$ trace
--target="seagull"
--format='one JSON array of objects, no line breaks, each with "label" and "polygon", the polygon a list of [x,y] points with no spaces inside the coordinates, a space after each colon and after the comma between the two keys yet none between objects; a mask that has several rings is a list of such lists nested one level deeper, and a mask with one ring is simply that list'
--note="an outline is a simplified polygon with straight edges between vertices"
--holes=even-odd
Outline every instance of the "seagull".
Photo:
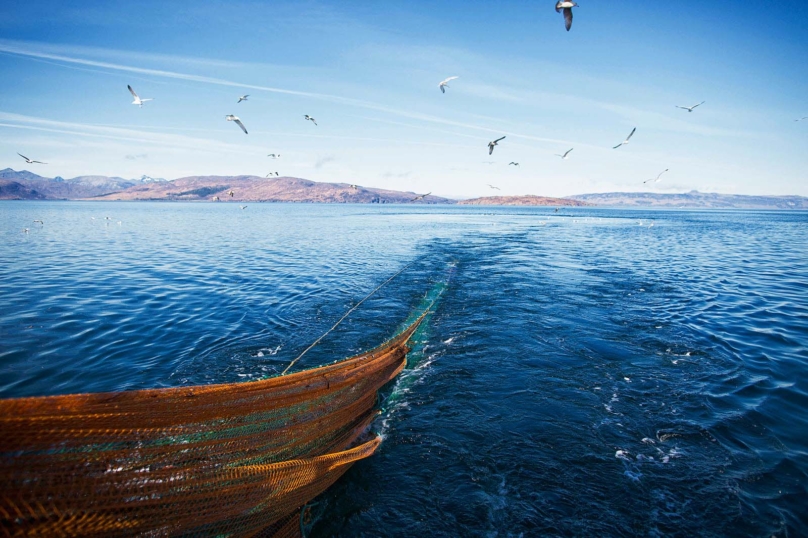
[{"label": "seagull", "polygon": [[488,147],[490,156],[493,153],[494,147],[498,145],[498,142],[506,138],[505,136],[502,137],[493,141],[489,142]]},{"label": "seagull", "polygon": [[134,99],[132,103],[130,104],[137,105],[141,107],[142,107],[144,103],[153,100],[153,98],[149,98],[141,99],[133,89],[131,85],[127,85],[127,87],[129,91],[132,95]]},{"label": "seagull", "polygon": [[22,232],[27,234],[28,232],[29,234],[29,230],[28,228],[24,228],[23,227]]},{"label": "seagull", "polygon": [[808,116],[804,116],[806,117],[802,117],[794,120],[796,122],[802,121],[808,119]]},{"label": "seagull", "polygon": [[650,181],[659,182],[662,175],[663,174],[669,170],[670,169],[666,169],[660,173],[656,178],[651,178],[644,181],[643,180],[643,184],[644,184]]},{"label": "seagull", "polygon": [[232,198],[234,196],[234,192],[231,188],[231,190],[229,190],[227,194]]},{"label": "seagull", "polygon": [[561,154],[553,154],[560,157],[565,160],[567,159],[568,155],[574,148],[570,148],[570,149],[566,151],[563,155]]},{"label": "seagull", "polygon": [[703,102],[697,104],[690,107],[684,106],[674,106],[677,108],[683,109],[689,111],[687,112],[692,112],[693,110],[694,109],[702,104],[703,104],[707,101],[701,101]]},{"label": "seagull", "polygon": [[266,156],[271,157],[274,159],[278,158],[282,155],[278,154],[275,154],[273,153]]},{"label": "seagull", "polygon": [[40,223],[38,224],[44,225],[44,222],[41,220],[35,220],[32,222],[36,223]]},{"label": "seagull", "polygon": [[636,130],[636,126],[624,141],[617,145],[613,147],[613,149],[617,149],[623,145],[628,144],[630,139],[633,135]]},{"label": "seagull", "polygon": [[226,120],[229,121],[233,121],[243,130],[245,134],[249,134],[247,130],[241,121],[237,116],[231,114],[226,116]]},{"label": "seagull", "polygon": [[555,209],[556,214],[558,211],[559,213],[559,208],[558,207],[556,208]]},{"label": "seagull", "polygon": [[519,167],[519,163],[517,162],[511,162],[510,161],[509,166],[512,165]]},{"label": "seagull", "polygon": [[444,80],[439,83],[439,87],[442,93],[445,93],[445,87],[448,87],[448,82],[455,79],[460,78],[457,76],[453,76]]},{"label": "seagull", "polygon": [[351,187],[349,188],[356,190],[358,189],[358,185],[354,184],[352,184],[348,186]]},{"label": "seagull", "polygon": [[105,219],[106,220],[112,220],[111,217],[106,216]]},{"label": "seagull", "polygon": [[275,176],[278,176],[279,175],[277,171],[276,172],[270,172],[268,173],[266,177],[269,177],[273,175],[273,173],[274,173]]},{"label": "seagull", "polygon": [[569,31],[571,27],[573,16],[572,11],[572,7],[578,7],[577,3],[567,0],[559,0],[556,4],[555,9],[557,13],[563,11],[565,23],[566,30]]},{"label": "seagull", "polygon": [[315,126],[317,125],[316,120],[312,117],[307,114],[303,116],[305,119],[313,122]]},{"label": "seagull", "polygon": [[416,200],[422,199],[431,194],[431,191],[427,193],[426,194],[417,196],[411,200],[411,202],[418,201]]},{"label": "seagull", "polygon": [[239,97],[237,103],[237,104],[243,101],[244,101],[248,100],[249,94],[248,95],[244,95]]},{"label": "seagull", "polygon": [[214,196],[212,199],[212,201],[216,202],[220,201],[219,197],[218,196]]},{"label": "seagull", "polygon": [[40,161],[30,159],[27,157],[23,155],[18,153],[18,155],[25,159],[28,164],[32,164],[36,163],[41,164],[48,164]]},{"label": "seagull", "polygon": [[498,190],[502,190],[498,187],[494,186],[490,184],[487,185],[492,189]]},{"label": "seagull", "polygon": [[240,206],[240,209],[243,210],[247,208],[246,204],[245,206]]}]

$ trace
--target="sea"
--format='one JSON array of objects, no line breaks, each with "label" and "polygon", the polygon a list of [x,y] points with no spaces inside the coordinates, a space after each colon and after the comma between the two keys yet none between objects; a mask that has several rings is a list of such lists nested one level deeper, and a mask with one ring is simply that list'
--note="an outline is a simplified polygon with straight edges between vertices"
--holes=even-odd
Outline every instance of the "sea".
[{"label": "sea", "polygon": [[0,398],[178,386],[251,380],[277,374],[348,311],[392,276],[294,366],[296,371],[352,355],[384,342],[421,308],[433,312],[415,338],[407,369],[381,393],[381,415],[373,427],[385,439],[376,455],[353,466],[332,488],[308,505],[302,522],[306,536],[747,536],[808,536],[808,212],[391,205],[216,203],[82,202],[0,202]]}]

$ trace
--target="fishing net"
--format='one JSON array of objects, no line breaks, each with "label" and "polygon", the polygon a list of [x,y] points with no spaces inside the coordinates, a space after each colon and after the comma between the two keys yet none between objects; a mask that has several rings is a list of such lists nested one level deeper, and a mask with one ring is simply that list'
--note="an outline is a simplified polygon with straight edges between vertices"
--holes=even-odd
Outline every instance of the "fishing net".
[{"label": "fishing net", "polygon": [[109,393],[85,394],[0,400],[0,536],[32,536],[297,536],[299,509],[337,480],[354,462],[374,454],[381,440],[366,431],[375,416],[376,393],[405,367],[409,340],[423,316],[397,336],[369,352],[322,367],[253,382]]}]

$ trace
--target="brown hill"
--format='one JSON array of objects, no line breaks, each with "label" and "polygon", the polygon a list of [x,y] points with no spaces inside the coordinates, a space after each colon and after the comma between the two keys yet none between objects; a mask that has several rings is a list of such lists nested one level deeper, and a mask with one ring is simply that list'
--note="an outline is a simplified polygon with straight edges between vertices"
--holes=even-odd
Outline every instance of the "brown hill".
[{"label": "brown hill", "polygon": [[[416,193],[396,191],[358,186],[354,187],[345,183],[325,183],[290,177],[264,178],[253,176],[191,176],[167,182],[153,183],[134,186],[122,191],[95,198],[97,200],[174,200],[194,201],[211,200],[216,196],[223,202],[229,201],[240,202],[293,202],[316,203],[456,203],[449,199],[430,195],[415,201]],[[233,196],[227,194],[232,190]]]},{"label": "brown hill", "polygon": [[42,200],[46,199],[46,196],[18,182],[4,179],[0,179],[0,200]]},{"label": "brown hill", "polygon": [[518,196],[494,196],[469,199],[457,202],[458,204],[467,205],[491,205],[514,206],[587,206],[591,204],[577,200],[571,199],[554,198],[531,195],[522,195]]}]

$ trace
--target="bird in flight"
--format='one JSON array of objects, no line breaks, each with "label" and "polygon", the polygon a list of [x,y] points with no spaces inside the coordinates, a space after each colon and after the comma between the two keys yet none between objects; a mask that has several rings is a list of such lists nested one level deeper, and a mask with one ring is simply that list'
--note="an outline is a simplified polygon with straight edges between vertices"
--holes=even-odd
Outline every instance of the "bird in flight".
[{"label": "bird in flight", "polygon": [[624,141],[617,145],[613,147],[613,149],[617,149],[623,145],[628,144],[630,139],[636,131],[636,127],[635,127]]},{"label": "bird in flight", "polygon": [[563,11],[565,23],[566,30],[569,31],[571,27],[573,18],[572,9],[574,7],[578,7],[577,3],[567,0],[559,0],[556,4],[555,9],[557,13]]},{"label": "bird in flight", "polygon": [[494,186],[490,184],[487,185],[492,189],[498,190],[502,190],[498,187]]},{"label": "bird in flight", "polygon": [[234,196],[234,192],[231,188],[231,190],[229,190],[227,194],[232,198]]},{"label": "bird in flight", "polygon": [[423,199],[431,194],[431,191],[427,193],[422,195],[417,196],[411,200],[411,202],[418,201],[416,200]]},{"label": "bird in flight", "polygon": [[40,220],[35,220],[32,222],[36,223],[40,223],[38,224],[44,225],[44,221]]},{"label": "bird in flight", "polygon": [[493,141],[489,142],[488,147],[490,156],[493,153],[494,147],[498,145],[498,142],[506,138],[505,136],[502,137]]},{"label": "bird in flight", "polygon": [[27,157],[23,155],[18,153],[18,155],[25,159],[26,163],[31,164],[37,163],[40,164],[47,164],[47,163],[35,160],[30,159]]},{"label": "bird in flight", "polygon": [[449,82],[460,77],[456,76],[452,76],[444,80],[439,83],[439,87],[442,93],[445,93],[445,88],[448,87],[448,82]]},{"label": "bird in flight", "polygon": [[519,164],[518,162],[513,162],[513,161],[509,163],[509,167],[511,165],[517,166],[518,168]]},{"label": "bird in flight", "polygon": [[239,209],[243,210],[247,208],[247,207],[248,206],[244,205],[239,207],[241,208]]},{"label": "bird in flight", "polygon": [[570,149],[566,151],[563,155],[561,154],[553,154],[560,157],[565,160],[567,159],[568,155],[574,148],[570,148]]},{"label": "bird in flight", "polygon": [[666,169],[660,173],[656,178],[651,178],[644,181],[643,182],[644,185],[650,181],[659,182],[662,175],[670,169]]},{"label": "bird in flight", "polygon": [[245,134],[248,134],[248,132],[244,125],[241,121],[237,116],[231,114],[226,116],[226,120],[229,121],[233,121],[243,130]]},{"label": "bird in flight", "polygon": [[243,101],[244,101],[248,100],[249,94],[241,96],[238,99],[237,104]]},{"label": "bird in flight", "polygon": [[317,124],[315,118],[312,117],[307,114],[303,116],[305,119],[313,122],[316,127]]},{"label": "bird in flight", "polygon": [[804,116],[806,117],[802,117],[794,120],[796,122],[802,121],[808,119],[808,116]]},{"label": "bird in flight", "polygon": [[274,159],[278,158],[282,155],[278,154],[271,153],[266,156],[271,157]]},{"label": "bird in flight", "polygon": [[136,105],[142,107],[144,103],[153,100],[153,98],[143,98],[145,99],[140,98],[130,85],[127,85],[127,87],[134,99],[131,104]]},{"label": "bird in flight", "polygon": [[685,106],[679,106],[677,105],[674,107],[686,110],[689,112],[691,112],[697,107],[705,103],[707,101],[703,101],[695,105],[689,107]]},{"label": "bird in flight", "polygon": [[215,196],[211,199],[215,202],[221,201],[219,200],[221,199],[217,196]]},{"label": "bird in flight", "polygon": [[276,172],[270,172],[268,173],[266,177],[268,178],[269,177],[273,175],[273,173],[274,173],[275,176],[278,176],[279,175],[277,171]]},{"label": "bird in flight", "polygon": [[29,230],[28,228],[24,228],[23,227],[22,232],[27,234],[28,232],[29,234]]},{"label": "bird in flight", "polygon": [[349,188],[356,190],[358,189],[358,185],[354,184],[352,184],[348,186],[351,187]]}]

